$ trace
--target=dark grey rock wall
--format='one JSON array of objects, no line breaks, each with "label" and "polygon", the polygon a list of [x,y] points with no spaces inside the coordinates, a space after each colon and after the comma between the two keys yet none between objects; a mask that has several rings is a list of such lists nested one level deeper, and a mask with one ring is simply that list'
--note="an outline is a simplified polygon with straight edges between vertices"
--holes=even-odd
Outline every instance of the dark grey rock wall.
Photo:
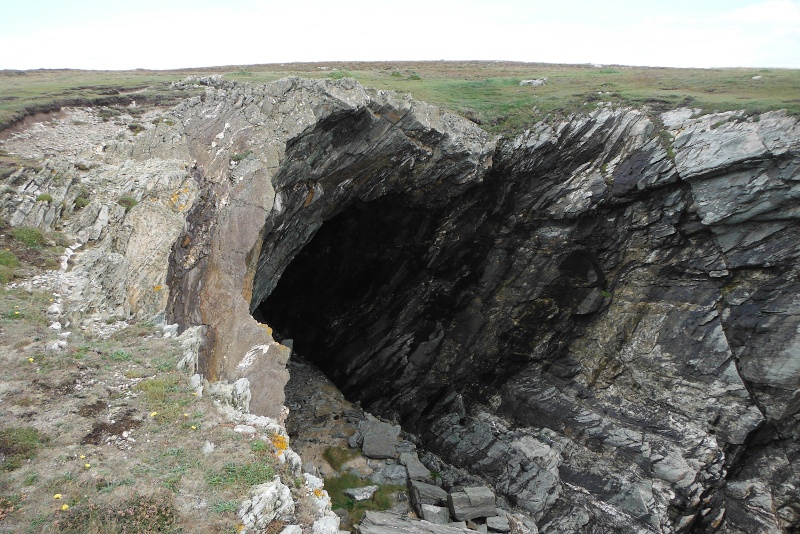
[{"label": "dark grey rock wall", "polygon": [[[798,281],[800,126],[782,113],[763,114],[758,120],[730,114],[699,116],[688,109],[651,117],[640,111],[606,109],[554,126],[540,124],[517,138],[493,140],[471,123],[393,94],[368,92],[351,82],[289,81],[255,91],[231,85],[197,106],[215,112],[219,132],[240,121],[242,135],[234,142],[236,152],[254,151],[242,164],[263,166],[253,176],[270,182],[272,197],[259,218],[235,223],[238,211],[226,206],[225,228],[247,223],[247,238],[228,243],[218,231],[216,248],[233,251],[219,266],[242,265],[233,288],[241,288],[255,317],[269,323],[279,336],[294,338],[296,352],[315,360],[352,399],[419,435],[428,450],[488,481],[504,500],[534,516],[541,532],[775,532],[797,530],[800,516],[798,424],[800,376]],[[248,175],[229,172],[236,198],[249,202]],[[182,280],[199,280],[195,268]]]}]

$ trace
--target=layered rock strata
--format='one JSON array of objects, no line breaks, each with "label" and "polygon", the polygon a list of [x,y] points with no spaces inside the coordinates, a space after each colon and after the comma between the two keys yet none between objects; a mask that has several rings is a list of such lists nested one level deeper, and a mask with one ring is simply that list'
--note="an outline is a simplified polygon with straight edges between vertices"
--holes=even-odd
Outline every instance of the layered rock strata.
[{"label": "layered rock strata", "polygon": [[[257,87],[210,80],[204,97],[194,97],[144,124],[144,133],[123,130],[114,140],[50,159],[42,170],[17,173],[4,199],[3,216],[12,223],[64,228],[93,245],[75,261],[93,282],[77,292],[94,309],[143,318],[166,307],[168,321],[197,331],[200,359],[187,363],[210,379],[249,385],[249,408],[256,413],[280,417],[289,349],[273,341],[271,327],[320,365],[352,400],[416,433],[431,454],[421,458],[431,470],[442,460],[467,469],[494,487],[501,507],[526,511],[542,532],[788,531],[799,527],[798,427],[800,367],[797,263],[800,131],[797,120],[777,111],[752,119],[736,113],[705,115],[687,109],[660,115],[607,107],[557,125],[539,124],[514,139],[494,139],[468,121],[393,93],[368,90],[351,81],[311,81],[292,78]],[[80,187],[91,188],[94,202],[78,210]],[[131,194],[140,202],[127,212],[115,199]],[[34,197],[46,190],[58,201],[44,205]]]}]

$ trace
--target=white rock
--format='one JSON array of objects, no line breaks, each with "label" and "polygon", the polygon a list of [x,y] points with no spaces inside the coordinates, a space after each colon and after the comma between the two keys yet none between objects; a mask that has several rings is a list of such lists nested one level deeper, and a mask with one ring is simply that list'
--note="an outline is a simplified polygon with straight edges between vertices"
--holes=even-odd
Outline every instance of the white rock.
[{"label": "white rock", "polygon": [[306,485],[310,490],[321,489],[324,487],[324,481],[321,479],[311,474],[307,473],[303,473],[306,483]]},{"label": "white rock", "polygon": [[206,441],[202,449],[203,454],[207,456],[213,453],[215,449],[215,445],[211,442],[210,441]]},{"label": "white rock", "polygon": [[331,516],[326,516],[317,520],[313,523],[312,530],[313,534],[338,534],[340,521],[339,517],[335,515]]},{"label": "white rock", "polygon": [[281,482],[278,476],[273,481],[257,486],[250,491],[250,499],[245,500],[240,507],[238,515],[247,529],[253,528],[260,529],[266,527],[271,521],[276,520],[286,519],[294,513],[294,505],[290,489]]},{"label": "white rock", "polygon": [[234,427],[234,431],[238,433],[246,434],[250,435],[256,433],[256,429],[253,427],[249,425],[237,425]]},{"label": "white rock", "polygon": [[288,525],[279,533],[282,534],[302,534],[302,529],[303,528],[298,525]]},{"label": "white rock", "polygon": [[56,321],[49,326],[50,329],[57,330],[57,331],[62,329],[62,326],[60,322]]},{"label": "white rock", "polygon": [[352,498],[356,501],[362,501],[366,500],[371,499],[374,494],[378,491],[379,487],[376,485],[371,485],[366,487],[354,488],[349,488],[344,490],[344,493],[348,496]]}]

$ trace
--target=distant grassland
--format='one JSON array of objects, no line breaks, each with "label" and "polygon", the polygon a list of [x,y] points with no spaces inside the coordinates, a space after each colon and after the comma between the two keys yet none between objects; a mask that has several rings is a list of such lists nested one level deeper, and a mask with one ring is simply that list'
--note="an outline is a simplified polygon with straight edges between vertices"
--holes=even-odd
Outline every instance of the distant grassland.
[{"label": "distant grassland", "polygon": [[[60,105],[125,104],[133,99],[146,103],[170,105],[183,95],[169,90],[169,83],[190,75],[223,74],[226,79],[262,83],[291,75],[313,78],[332,78],[351,77],[369,87],[394,90],[467,116],[492,133],[518,133],[540,120],[556,120],[575,112],[590,112],[600,103],[641,107],[662,111],[684,106],[701,109],[706,112],[744,109],[749,115],[777,109],[787,109],[792,115],[800,115],[800,70],[743,68],[737,69],[680,69],[613,66],[566,65],[502,62],[443,62],[377,62],[303,63],[221,67],[167,71],[89,71],[67,70],[0,71],[0,129],[34,111],[57,109]],[[546,86],[519,86],[521,80],[547,77]]]}]

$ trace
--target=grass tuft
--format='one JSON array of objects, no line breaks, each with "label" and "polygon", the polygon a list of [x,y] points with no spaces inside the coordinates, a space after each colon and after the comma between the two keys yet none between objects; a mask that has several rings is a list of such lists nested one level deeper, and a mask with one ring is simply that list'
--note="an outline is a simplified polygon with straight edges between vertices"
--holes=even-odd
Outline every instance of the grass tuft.
[{"label": "grass tuft", "polygon": [[25,461],[34,458],[38,448],[48,440],[40,434],[37,429],[30,427],[20,427],[18,428],[9,428],[0,430],[0,455],[4,456],[5,460],[0,466],[5,471],[11,471],[17,469],[22,466]]},{"label": "grass tuft", "polygon": [[358,451],[342,447],[329,447],[323,452],[323,456],[330,466],[336,471],[340,471],[342,467],[345,463],[359,455]]},{"label": "grass tuft", "polygon": [[393,495],[405,490],[405,486],[393,485],[380,485],[378,490],[371,499],[356,502],[344,493],[345,489],[363,487],[373,484],[368,480],[363,480],[352,474],[344,474],[339,476],[325,478],[324,486],[331,499],[333,509],[342,508],[346,509],[350,514],[352,524],[358,523],[364,516],[366,511],[372,510],[381,511],[389,509],[393,504]]},{"label": "grass tuft", "polygon": [[225,463],[219,470],[206,473],[206,483],[213,488],[227,488],[236,487],[245,488],[261,484],[273,480],[275,475],[274,465],[270,462],[264,461],[259,461],[243,464],[239,464],[232,462]]},{"label": "grass tuft", "polygon": [[126,195],[119,198],[117,203],[124,208],[126,213],[130,211],[130,210],[139,203],[132,197]]},{"label": "grass tuft", "polygon": [[11,236],[16,240],[31,248],[40,247],[45,244],[45,236],[40,229],[33,227],[16,227],[11,230]]}]

